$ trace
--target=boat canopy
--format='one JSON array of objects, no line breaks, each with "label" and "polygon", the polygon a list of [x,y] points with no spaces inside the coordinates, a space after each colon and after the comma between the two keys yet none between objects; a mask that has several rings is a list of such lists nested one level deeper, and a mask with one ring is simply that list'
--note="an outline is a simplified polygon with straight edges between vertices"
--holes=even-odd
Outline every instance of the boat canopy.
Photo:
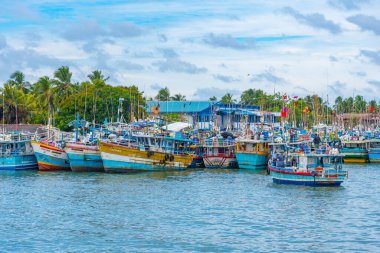
[{"label": "boat canopy", "polygon": [[178,132],[187,128],[191,128],[192,126],[192,124],[183,122],[177,122],[173,123],[163,126],[162,129],[165,130],[169,131]]}]

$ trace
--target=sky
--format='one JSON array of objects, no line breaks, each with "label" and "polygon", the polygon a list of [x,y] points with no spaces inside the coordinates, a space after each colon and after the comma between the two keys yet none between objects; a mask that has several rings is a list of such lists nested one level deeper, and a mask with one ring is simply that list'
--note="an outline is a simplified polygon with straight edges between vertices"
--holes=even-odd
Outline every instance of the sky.
[{"label": "sky", "polygon": [[280,0],[242,1],[237,0],[209,1],[193,0],[187,1],[74,0],[0,0],[2,4],[0,11],[0,84],[6,82],[15,70],[22,71],[29,82],[36,82],[40,76],[53,76],[54,71],[61,66],[69,66],[73,74],[73,81],[84,81],[93,70],[101,70],[105,75],[110,76],[109,83],[116,85],[137,85],[148,97],[155,96],[160,88],[168,87],[173,95],[181,92],[189,100],[207,100],[214,95],[220,99],[225,93],[231,93],[238,101],[242,91],[250,88],[263,90],[269,93],[278,92],[300,96],[317,94],[332,101],[338,96],[362,95],[366,98],[379,100],[380,76],[380,0],[330,0],[308,1],[301,0],[285,1]]}]

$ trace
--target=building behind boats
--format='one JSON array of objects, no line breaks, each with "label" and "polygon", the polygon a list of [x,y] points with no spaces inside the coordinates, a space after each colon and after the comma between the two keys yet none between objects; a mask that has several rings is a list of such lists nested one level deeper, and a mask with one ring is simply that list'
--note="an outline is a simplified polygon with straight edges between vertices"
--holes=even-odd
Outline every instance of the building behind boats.
[{"label": "building behind boats", "polygon": [[281,112],[270,112],[260,111],[260,107],[253,105],[231,104],[223,104],[219,102],[205,101],[147,101],[147,105],[146,112],[156,114],[160,117],[167,114],[180,114],[183,120],[188,122],[193,125],[193,127],[200,129],[209,129],[213,128],[228,129],[233,129],[240,128],[243,124],[250,123],[275,123],[280,121],[281,116]]}]

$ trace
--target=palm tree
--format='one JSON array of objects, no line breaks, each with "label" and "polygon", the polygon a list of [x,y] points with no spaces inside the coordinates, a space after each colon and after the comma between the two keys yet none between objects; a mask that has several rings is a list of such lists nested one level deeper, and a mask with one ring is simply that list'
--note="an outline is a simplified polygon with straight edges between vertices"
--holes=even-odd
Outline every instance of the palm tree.
[{"label": "palm tree", "polygon": [[233,99],[233,95],[230,93],[225,94],[222,98],[221,101],[222,104],[232,104],[236,103],[236,99]]},{"label": "palm tree", "polygon": [[30,83],[25,80],[25,75],[20,71],[15,71],[15,72],[11,74],[10,79],[9,81],[8,79],[8,83],[19,88],[23,89],[24,92],[28,92],[29,88],[31,88],[31,87]]},{"label": "palm tree", "polygon": [[186,101],[186,96],[179,93],[177,94],[175,94],[172,98],[171,96],[171,100],[176,101]]},{"label": "palm tree", "polygon": [[334,108],[337,112],[337,114],[341,113],[343,108],[342,109],[343,104],[343,100],[341,96],[338,96],[335,100]]},{"label": "palm tree", "polygon": [[88,77],[93,84],[95,80],[103,80],[101,81],[105,82],[111,77],[107,76],[109,77],[104,77],[104,76],[100,70],[97,70],[93,71],[90,75],[89,73]]},{"label": "palm tree", "polygon": [[158,100],[162,101],[166,101],[170,99],[170,92],[168,88],[166,87],[161,89],[160,89],[158,93],[155,98]]},{"label": "palm tree", "polygon": [[23,122],[28,123],[32,118],[32,112],[34,112],[36,107],[36,103],[35,99],[34,94],[25,94],[22,88],[18,88],[17,86],[13,86],[9,84],[5,84],[3,91],[4,101],[5,106],[4,111],[5,109],[5,115],[7,115],[7,123],[16,123]]},{"label": "palm tree", "polygon": [[73,94],[73,87],[71,83],[71,80],[72,74],[70,71],[69,67],[65,66],[62,66],[54,72],[55,82],[57,89],[57,94],[60,101],[61,101],[69,95]]},{"label": "palm tree", "polygon": [[359,113],[364,112],[365,112],[366,108],[366,104],[367,104],[363,97],[364,96],[357,95],[355,98],[354,103],[355,111]]},{"label": "palm tree", "polygon": [[47,76],[42,76],[37,82],[34,86],[34,93],[36,94],[37,98],[38,101],[43,110],[48,111],[48,117],[52,115],[55,110],[56,106],[56,88],[54,84],[54,80],[51,79]]},{"label": "palm tree", "polygon": [[209,101],[213,102],[216,102],[217,100],[216,96],[212,96],[214,97],[210,97],[209,100]]}]

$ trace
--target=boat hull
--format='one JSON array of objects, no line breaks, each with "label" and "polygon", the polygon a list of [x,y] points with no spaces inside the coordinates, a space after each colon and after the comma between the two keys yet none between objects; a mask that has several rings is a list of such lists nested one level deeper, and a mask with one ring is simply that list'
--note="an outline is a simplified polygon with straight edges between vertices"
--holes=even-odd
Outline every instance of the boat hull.
[{"label": "boat hull", "polygon": [[56,147],[48,145],[49,144],[41,143],[36,141],[32,141],[32,146],[37,160],[39,171],[71,171],[69,160],[67,155],[65,151]]},{"label": "boat hull", "polygon": [[357,149],[344,148],[340,150],[340,153],[344,155],[343,159],[344,163],[364,163],[369,162],[369,157],[368,152],[367,150],[362,148],[358,149]]},{"label": "boat hull", "polygon": [[346,153],[342,152],[341,154],[345,155],[343,159],[344,163],[366,163],[370,160],[369,159],[368,153],[364,152],[360,153]]},{"label": "boat hull", "polygon": [[263,170],[267,168],[268,160],[268,155],[266,152],[248,153],[241,152],[237,152],[236,155],[236,159],[238,163],[239,168],[243,169],[256,170]]},{"label": "boat hull", "polygon": [[103,164],[100,152],[97,146],[89,146],[78,144],[70,144],[70,143],[66,145],[66,152],[69,159],[70,166],[72,171],[77,172],[104,172]]},{"label": "boat hull", "polygon": [[203,160],[206,168],[238,168],[238,166],[237,161],[235,156],[226,156],[222,155],[224,156],[204,156]]},{"label": "boat hull", "polygon": [[193,160],[193,155],[183,154],[168,154],[160,152],[143,151],[130,147],[114,144],[99,142],[99,148],[101,155],[105,172],[112,172],[123,173],[145,171],[155,171],[178,170],[183,170],[189,168]]},{"label": "boat hull", "polygon": [[380,163],[380,149],[373,149],[373,148],[368,150],[369,162],[372,163]]},{"label": "boat hull", "polygon": [[35,156],[34,154],[30,154],[28,155],[16,155],[0,157],[0,170],[14,171],[17,170],[29,170],[38,169],[37,161]]},{"label": "boat hull", "polygon": [[205,165],[204,160],[202,156],[194,156],[192,162],[189,167],[190,168],[205,168]]},{"label": "boat hull", "polygon": [[324,176],[309,172],[293,172],[290,170],[285,170],[284,168],[280,168],[272,166],[269,166],[270,173],[273,179],[273,182],[279,184],[286,184],[299,185],[319,187],[335,187],[340,186],[343,182],[346,176],[346,172],[338,173],[339,174],[333,173],[328,174],[327,172]]}]

